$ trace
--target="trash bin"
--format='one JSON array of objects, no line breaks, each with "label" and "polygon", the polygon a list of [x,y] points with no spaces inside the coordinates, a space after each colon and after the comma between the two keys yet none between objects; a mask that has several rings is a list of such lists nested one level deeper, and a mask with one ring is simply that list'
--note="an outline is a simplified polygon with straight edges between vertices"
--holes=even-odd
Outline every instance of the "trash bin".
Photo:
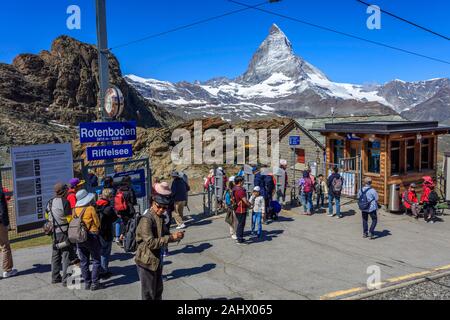
[{"label": "trash bin", "polygon": [[392,212],[399,212],[401,211],[400,192],[400,185],[398,184],[392,184],[394,185],[390,185],[389,191],[390,189],[389,196],[389,211]]}]

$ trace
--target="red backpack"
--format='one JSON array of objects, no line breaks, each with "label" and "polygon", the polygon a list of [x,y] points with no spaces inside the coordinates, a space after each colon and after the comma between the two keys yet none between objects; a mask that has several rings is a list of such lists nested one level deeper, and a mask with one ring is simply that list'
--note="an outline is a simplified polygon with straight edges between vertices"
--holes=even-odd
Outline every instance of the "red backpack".
[{"label": "red backpack", "polygon": [[303,192],[305,193],[309,193],[313,191],[313,184],[311,178],[304,178]]},{"label": "red backpack", "polygon": [[122,191],[118,191],[116,195],[115,196],[114,203],[114,207],[117,212],[124,211],[126,211],[128,208],[127,202]]}]

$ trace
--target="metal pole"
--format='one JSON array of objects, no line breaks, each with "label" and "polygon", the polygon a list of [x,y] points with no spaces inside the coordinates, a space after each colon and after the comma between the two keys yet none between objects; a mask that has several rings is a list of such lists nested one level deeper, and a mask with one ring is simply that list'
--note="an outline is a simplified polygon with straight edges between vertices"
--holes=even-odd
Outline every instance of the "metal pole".
[{"label": "metal pole", "polygon": [[[99,100],[100,104],[98,112],[102,122],[111,120],[108,116],[104,108],[105,94],[109,86],[109,72],[108,49],[107,31],[106,12],[106,0],[96,0],[96,15],[97,37],[98,61],[99,85]],[[109,175],[114,173],[114,160],[110,159],[111,160],[105,160],[105,174]],[[112,145],[112,142],[107,142],[106,145]]]}]

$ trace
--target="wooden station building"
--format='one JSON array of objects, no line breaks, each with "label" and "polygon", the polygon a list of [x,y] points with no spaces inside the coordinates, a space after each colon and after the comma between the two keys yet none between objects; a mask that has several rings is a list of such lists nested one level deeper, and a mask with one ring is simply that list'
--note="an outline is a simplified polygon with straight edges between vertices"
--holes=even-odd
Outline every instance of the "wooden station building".
[{"label": "wooden station building", "polygon": [[[399,184],[402,192],[411,182],[421,184],[423,176],[430,176],[436,178],[437,169],[438,141],[438,136],[450,133],[450,126],[439,126],[438,122],[430,121],[373,121],[371,122],[351,122],[329,123],[322,129],[317,129],[326,139],[326,160],[328,169],[343,162],[342,159],[360,158],[359,165],[349,169],[357,170],[361,175],[360,182],[366,177],[371,177],[373,182],[372,186],[379,192],[380,204],[387,206],[389,202],[389,185]],[[357,185],[356,191],[362,186]]]}]

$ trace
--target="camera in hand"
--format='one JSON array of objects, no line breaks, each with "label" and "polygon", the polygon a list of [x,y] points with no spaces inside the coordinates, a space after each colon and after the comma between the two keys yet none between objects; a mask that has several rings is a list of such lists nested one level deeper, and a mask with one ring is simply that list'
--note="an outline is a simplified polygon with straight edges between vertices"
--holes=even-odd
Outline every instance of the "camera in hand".
[{"label": "camera in hand", "polygon": [[68,240],[55,244],[56,249],[61,250],[66,248],[70,246],[72,244],[68,241],[70,240]]}]

